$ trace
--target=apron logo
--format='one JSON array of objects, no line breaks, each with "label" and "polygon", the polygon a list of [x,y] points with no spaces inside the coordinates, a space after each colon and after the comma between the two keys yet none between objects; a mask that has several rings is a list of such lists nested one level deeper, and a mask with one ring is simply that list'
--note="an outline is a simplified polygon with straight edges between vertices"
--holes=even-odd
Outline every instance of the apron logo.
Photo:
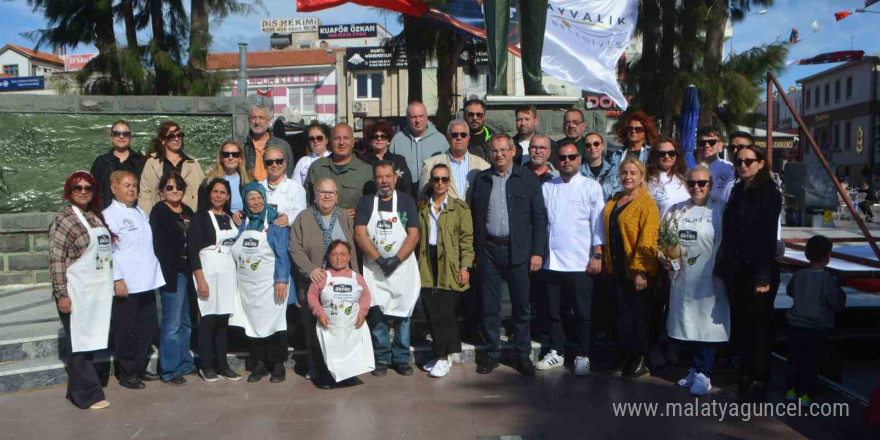
[{"label": "apron logo", "polygon": [[244,247],[251,248],[255,248],[258,246],[259,242],[257,239],[249,238],[243,240],[243,242],[242,246]]},{"label": "apron logo", "polygon": [[107,235],[103,234],[98,236],[98,244],[101,245],[105,245],[110,244],[110,237]]},{"label": "apron logo", "polygon": [[235,239],[231,238],[227,239],[225,239],[221,242],[221,246],[231,246],[235,243]]},{"label": "apron logo", "polygon": [[353,291],[352,286],[348,285],[337,285],[333,286],[333,291],[339,293],[349,293]]},{"label": "apron logo", "polygon": [[139,229],[135,226],[134,222],[129,219],[124,219],[123,222],[123,229],[124,229],[128,232],[135,231]]},{"label": "apron logo", "polygon": [[680,239],[687,240],[695,240],[697,239],[697,235],[696,231],[688,230],[681,230],[680,232],[679,230],[679,235]]},{"label": "apron logo", "polygon": [[382,230],[391,230],[393,225],[391,221],[385,220],[379,220],[376,225],[377,229]]}]

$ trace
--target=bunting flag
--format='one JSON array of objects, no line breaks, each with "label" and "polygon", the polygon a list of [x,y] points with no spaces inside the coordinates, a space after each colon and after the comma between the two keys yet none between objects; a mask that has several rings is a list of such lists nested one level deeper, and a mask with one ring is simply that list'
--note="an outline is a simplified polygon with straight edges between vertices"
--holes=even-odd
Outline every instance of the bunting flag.
[{"label": "bunting flag", "polygon": [[813,32],[818,32],[824,28],[819,24],[818,20],[814,20],[810,26]]},{"label": "bunting flag", "polygon": [[864,57],[864,51],[858,50],[853,51],[843,51],[826,53],[814,56],[815,57],[804,59],[791,61],[786,64],[790,65],[810,65],[831,63],[855,61],[860,60]]},{"label": "bunting flag", "polygon": [[846,18],[851,15],[852,15],[852,13],[848,11],[839,11],[834,14],[836,21],[840,21]]},{"label": "bunting flag", "polygon": [[296,8],[297,12],[311,12],[330,8],[342,5],[346,3],[354,3],[359,5],[386,9],[416,17],[420,16],[428,11],[427,3],[417,0],[296,0]]},{"label": "bunting flag", "polygon": [[271,98],[273,97],[273,90],[272,88],[268,88],[265,92],[258,89],[257,90],[257,94],[264,97]]},{"label": "bunting flag", "polygon": [[788,42],[793,45],[798,43],[800,42],[798,30],[796,28],[792,28]]}]

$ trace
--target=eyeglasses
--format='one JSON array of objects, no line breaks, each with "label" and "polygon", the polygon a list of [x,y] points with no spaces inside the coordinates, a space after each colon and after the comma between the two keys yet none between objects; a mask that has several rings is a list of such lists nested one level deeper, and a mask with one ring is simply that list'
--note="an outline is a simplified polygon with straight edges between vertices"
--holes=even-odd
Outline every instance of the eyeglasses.
[{"label": "eyeglasses", "polygon": [[237,151],[222,151],[219,155],[223,158],[240,158],[241,156],[241,152]]},{"label": "eyeglasses", "polygon": [[323,135],[319,135],[317,136],[308,136],[308,138],[307,138],[309,142],[321,142],[325,140],[325,138]]},{"label": "eyeglasses", "polygon": [[500,155],[508,153],[511,149],[509,148],[504,148],[500,149],[494,149],[490,150],[490,155]]},{"label": "eyeglasses", "polygon": [[163,189],[167,192],[176,191],[179,189],[174,185],[166,185]]},{"label": "eyeglasses", "polygon": [[169,134],[165,135],[165,140],[183,139],[184,137],[184,133],[182,132],[177,132]]},{"label": "eyeglasses", "polygon": [[569,154],[567,155],[558,155],[560,162],[565,161],[575,161],[581,156],[578,154]]},{"label": "eyeglasses", "polygon": [[335,191],[317,191],[318,195],[322,197],[329,198],[335,197],[338,193]]},{"label": "eyeglasses", "polygon": [[688,180],[686,183],[689,188],[693,188],[696,186],[703,188],[707,186],[707,185],[711,183],[711,181],[707,180]]},{"label": "eyeglasses", "polygon": [[737,167],[741,167],[745,163],[746,167],[750,167],[756,162],[758,162],[758,159],[754,158],[748,158],[746,159],[737,159],[736,158],[735,163]]},{"label": "eyeglasses", "polygon": [[132,132],[130,131],[122,131],[112,130],[111,132],[111,136],[116,137],[122,137],[127,138],[132,136]]},{"label": "eyeglasses", "polygon": [[89,185],[75,185],[71,187],[72,192],[85,192],[90,193],[94,190],[93,186]]},{"label": "eyeglasses", "polygon": [[467,138],[468,134],[467,132],[452,132],[451,134],[450,132],[450,137],[454,139],[459,139],[459,138],[463,139]]},{"label": "eyeglasses", "polygon": [[539,145],[530,144],[529,149],[532,150],[549,150],[549,146]]},{"label": "eyeglasses", "polygon": [[466,115],[466,117],[470,118],[474,117],[478,118],[482,118],[484,115],[484,113],[480,112],[467,112]]},{"label": "eyeglasses", "polygon": [[598,141],[595,141],[591,143],[587,142],[585,142],[585,147],[590,147],[597,148],[601,146],[602,146],[602,142]]},{"label": "eyeglasses", "polygon": [[658,151],[659,158],[663,158],[665,156],[669,156],[667,157],[673,158],[677,157],[677,153],[678,154],[676,150],[667,150],[663,151]]},{"label": "eyeglasses", "polygon": [[569,125],[578,125],[584,123],[584,121],[564,121],[564,126]]},{"label": "eyeglasses", "polygon": [[730,146],[733,147],[735,151],[738,151],[742,149],[743,148],[749,147],[753,147],[753,145],[747,144],[735,144]]},{"label": "eyeglasses", "polygon": [[627,133],[632,132],[634,131],[638,133],[642,133],[645,131],[644,127],[638,126],[628,126],[624,129]]},{"label": "eyeglasses", "polygon": [[433,177],[431,178],[431,182],[436,184],[441,182],[445,184],[449,182],[450,181],[450,177],[446,176],[440,176],[438,177]]},{"label": "eyeglasses", "polygon": [[263,161],[264,165],[268,167],[274,165],[282,165],[284,162],[284,158],[280,158],[278,159],[264,159]]},{"label": "eyeglasses", "polygon": [[696,143],[699,146],[706,146],[704,145],[714,146],[719,141],[716,139],[700,139],[702,140],[697,140]]},{"label": "eyeglasses", "polygon": [[389,138],[389,136],[387,134],[383,133],[376,133],[378,134],[373,134],[371,137],[372,140],[388,140]]}]

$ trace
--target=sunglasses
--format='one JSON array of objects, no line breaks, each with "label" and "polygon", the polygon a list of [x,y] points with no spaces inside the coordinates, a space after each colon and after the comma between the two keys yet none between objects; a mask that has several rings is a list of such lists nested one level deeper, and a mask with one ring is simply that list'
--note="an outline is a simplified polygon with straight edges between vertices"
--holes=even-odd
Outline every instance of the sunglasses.
[{"label": "sunglasses", "polygon": [[308,136],[308,138],[307,138],[309,142],[321,142],[325,140],[325,138],[323,135],[319,135],[317,136]]},{"label": "sunglasses", "polygon": [[579,154],[570,154],[566,155],[558,155],[560,162],[567,160],[572,162],[577,160],[580,156]]},{"label": "sunglasses", "polygon": [[700,146],[706,146],[704,145],[714,146],[719,141],[716,139],[703,139],[701,140],[697,140],[696,144]]},{"label": "sunglasses", "polygon": [[380,133],[372,135],[371,139],[374,140],[388,140],[389,136],[387,134],[383,133]]},{"label": "sunglasses", "polygon": [[182,132],[176,132],[166,135],[165,138],[166,140],[183,139],[184,137],[184,133]]},{"label": "sunglasses", "polygon": [[280,159],[264,159],[263,162],[265,166],[281,165],[285,162],[283,158],[278,158]]},{"label": "sunglasses", "polygon": [[473,117],[482,118],[484,115],[484,113],[480,112],[467,112],[466,115],[466,117]]},{"label": "sunglasses", "polygon": [[86,192],[90,193],[94,190],[93,186],[89,185],[75,185],[70,188],[74,192]]},{"label": "sunglasses", "polygon": [[237,151],[234,152],[230,151],[222,151],[219,155],[223,158],[240,158],[241,156],[241,152]]},{"label": "sunglasses", "polygon": [[444,176],[442,177],[432,177],[431,179],[432,183],[437,183],[441,182],[443,183],[447,183],[450,181],[450,177]]},{"label": "sunglasses", "polygon": [[584,121],[565,121],[563,125],[578,125],[584,123]]},{"label": "sunglasses", "polygon": [[689,188],[693,188],[696,186],[703,188],[707,186],[707,185],[711,183],[711,181],[707,180],[688,180],[686,183]]},{"label": "sunglasses", "polygon": [[742,148],[751,147],[753,146],[749,144],[735,144],[730,146],[733,147],[735,151],[738,151],[742,149]]},{"label": "sunglasses", "polygon": [[163,189],[167,192],[175,191],[179,189],[174,185],[166,185]]},{"label": "sunglasses", "polygon": [[595,148],[597,148],[601,146],[602,144],[603,143],[599,141],[595,141],[591,143],[587,142],[585,142],[585,147],[589,147],[591,146]]},{"label": "sunglasses", "polygon": [[758,159],[753,158],[750,158],[746,159],[737,159],[736,158],[735,163],[738,168],[744,164],[748,167],[750,167],[756,162],[758,162]]},{"label": "sunglasses", "polygon": [[463,139],[467,138],[468,134],[467,132],[454,132],[450,133],[451,138],[455,139],[459,139],[459,138]]},{"label": "sunglasses", "polygon": [[659,158],[663,158],[665,156],[669,156],[667,157],[673,158],[677,157],[678,154],[676,150],[668,150],[664,151],[658,151]]},{"label": "sunglasses", "polygon": [[110,134],[114,137],[122,137],[127,138],[132,136],[132,132],[130,131],[122,131],[112,130]]},{"label": "sunglasses", "polygon": [[642,133],[645,131],[644,127],[638,126],[629,126],[625,128],[625,131],[629,133],[634,131],[638,133]]}]

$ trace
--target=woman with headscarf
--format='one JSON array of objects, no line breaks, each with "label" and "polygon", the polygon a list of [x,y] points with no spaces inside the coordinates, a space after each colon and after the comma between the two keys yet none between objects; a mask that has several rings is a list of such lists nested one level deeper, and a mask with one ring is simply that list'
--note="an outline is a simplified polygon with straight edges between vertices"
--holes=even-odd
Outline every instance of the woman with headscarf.
[{"label": "woman with headscarf", "polygon": [[243,328],[250,339],[251,357],[254,363],[247,382],[257,382],[271,373],[270,382],[275,383],[284,381],[286,376],[284,365],[287,355],[287,334],[286,313],[290,273],[290,263],[287,251],[289,228],[274,224],[279,213],[267,203],[266,189],[258,182],[251,182],[241,191],[244,202],[244,214],[239,229],[241,233],[230,251],[235,259],[238,291],[229,324]]},{"label": "woman with headscarf", "polygon": [[102,203],[97,180],[86,171],[77,171],[70,175],[64,185],[64,198],[70,203],[53,220],[49,228],[49,264],[52,292],[67,339],[69,358],[67,365],[68,381],[66,398],[79,408],[103,409],[110,406],[104,395],[100,379],[93,363],[95,350],[107,349],[113,301],[113,273],[111,259],[111,235],[101,216]]}]

